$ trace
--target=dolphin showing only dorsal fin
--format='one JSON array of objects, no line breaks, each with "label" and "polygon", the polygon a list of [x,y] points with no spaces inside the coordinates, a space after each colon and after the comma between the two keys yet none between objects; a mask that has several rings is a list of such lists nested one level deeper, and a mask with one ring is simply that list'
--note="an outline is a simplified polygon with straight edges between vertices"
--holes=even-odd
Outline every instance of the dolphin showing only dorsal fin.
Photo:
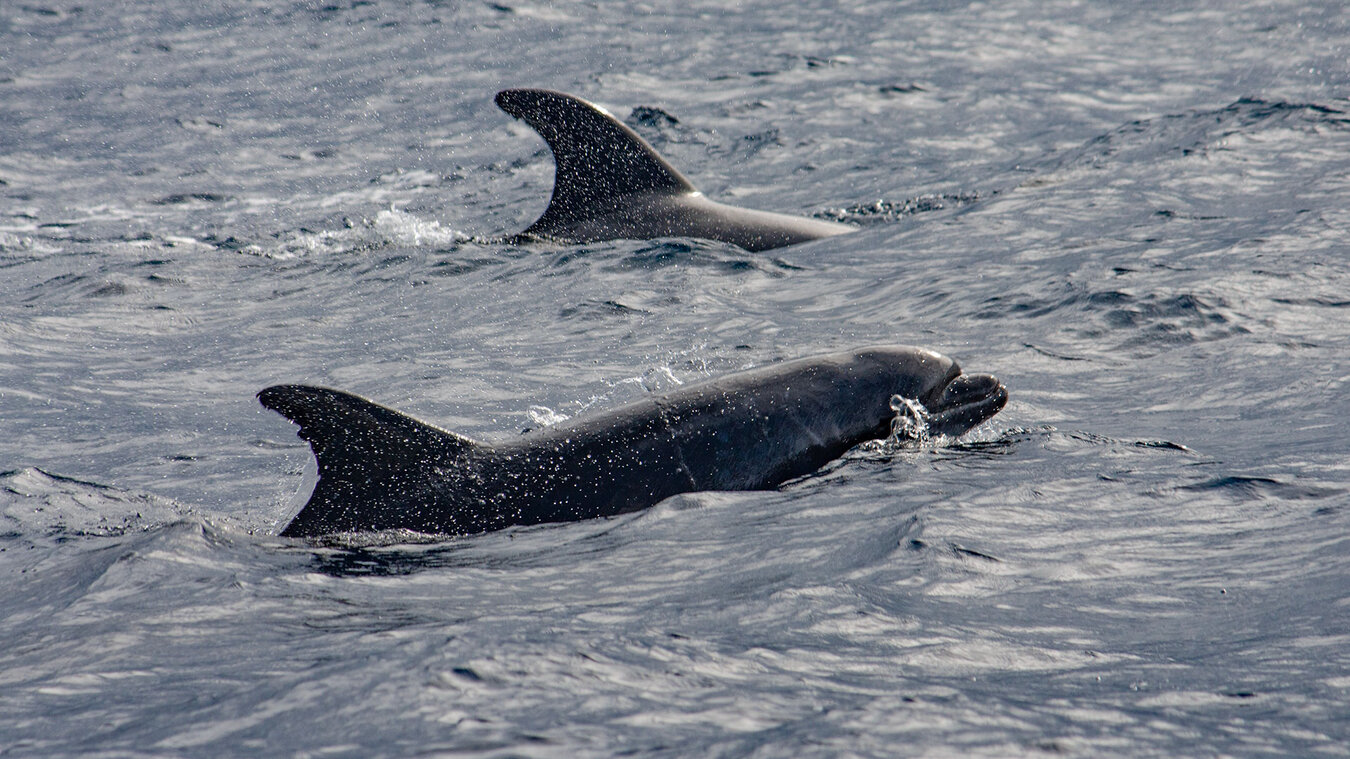
[{"label": "dolphin showing only dorsal fin", "polygon": [[663,237],[688,237],[728,242],[755,252],[855,231],[854,227],[837,223],[730,206],[707,199],[647,142],[605,110],[574,96],[542,89],[510,89],[497,93],[496,104],[509,114],[526,122],[542,136],[552,150],[556,165],[554,187],[548,209],[518,237],[578,243],[620,239],[649,239]]}]

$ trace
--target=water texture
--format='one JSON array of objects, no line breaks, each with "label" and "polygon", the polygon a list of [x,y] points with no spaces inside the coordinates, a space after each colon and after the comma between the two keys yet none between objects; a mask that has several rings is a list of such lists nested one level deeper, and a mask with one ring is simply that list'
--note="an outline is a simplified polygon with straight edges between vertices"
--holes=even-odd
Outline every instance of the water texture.
[{"label": "water texture", "polygon": [[[88,756],[1342,756],[1350,754],[1350,447],[1345,434],[1350,380],[1350,19],[1341,3],[706,3],[35,2],[0,5],[0,640],[0,756]],[[625,517],[428,542],[366,538],[315,544],[275,537],[302,503],[313,460],[292,425],[254,400],[267,384],[302,382],[347,389],[471,437],[491,439],[752,365],[879,342],[921,344],[1000,377],[1012,393],[1008,409],[958,442],[863,450],[773,493],[691,493]],[[857,233],[764,253],[686,239],[511,247],[490,239],[528,226],[547,204],[553,164],[541,139],[492,105],[499,88],[555,87],[604,104],[647,138],[708,195],[734,204],[856,223]]]}]

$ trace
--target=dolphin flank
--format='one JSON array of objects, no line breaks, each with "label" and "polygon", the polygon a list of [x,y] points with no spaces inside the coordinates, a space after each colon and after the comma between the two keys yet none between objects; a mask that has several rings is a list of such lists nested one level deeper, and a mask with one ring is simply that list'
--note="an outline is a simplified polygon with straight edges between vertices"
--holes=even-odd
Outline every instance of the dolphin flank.
[{"label": "dolphin flank", "polygon": [[887,436],[896,413],[889,404],[893,394],[918,400],[929,413],[927,424],[933,433],[958,435],[996,414],[1006,404],[1007,390],[990,374],[965,375],[951,358],[927,350],[898,346],[877,346],[785,362],[721,377],[493,444],[475,442],[348,393],[303,385],[270,386],[259,393],[260,403],[299,424],[299,436],[310,443],[318,464],[318,478],[308,502],[280,535],[310,536],[341,532],[406,529],[429,533],[468,534],[522,525],[610,516],[646,508],[670,496],[690,491],[768,489],[815,470],[862,442]]},{"label": "dolphin flank", "polygon": [[540,89],[510,89],[497,93],[496,102],[505,112],[526,122],[544,138],[554,155],[556,167],[553,192],[546,212],[515,239],[543,239],[568,243],[667,237],[687,237],[729,242],[751,251],[760,251],[854,231],[854,227],[844,224],[730,206],[707,199],[639,135],[603,109],[571,95]]}]

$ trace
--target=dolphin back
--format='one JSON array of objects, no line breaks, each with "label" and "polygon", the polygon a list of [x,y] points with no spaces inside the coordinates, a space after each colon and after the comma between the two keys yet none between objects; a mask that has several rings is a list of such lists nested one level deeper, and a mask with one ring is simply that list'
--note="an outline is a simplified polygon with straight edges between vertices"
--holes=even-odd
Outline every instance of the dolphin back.
[{"label": "dolphin back", "polygon": [[380,513],[393,510],[402,516],[398,521],[413,528],[424,522],[426,526],[441,525],[445,517],[434,512],[435,495],[426,490],[433,474],[466,467],[480,444],[346,392],[306,385],[282,385],[265,388],[257,395],[261,404],[300,425],[298,436],[310,443],[318,465],[318,480],[309,501],[281,534],[290,537],[375,529],[388,523]]}]

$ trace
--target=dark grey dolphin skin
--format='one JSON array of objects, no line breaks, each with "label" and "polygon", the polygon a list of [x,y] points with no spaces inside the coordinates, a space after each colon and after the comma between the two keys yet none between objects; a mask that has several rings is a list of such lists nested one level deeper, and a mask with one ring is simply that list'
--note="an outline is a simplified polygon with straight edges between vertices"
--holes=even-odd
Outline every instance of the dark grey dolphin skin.
[{"label": "dark grey dolphin skin", "polygon": [[644,509],[670,496],[691,491],[768,489],[817,469],[863,441],[887,437],[897,413],[888,405],[893,394],[919,400],[929,412],[930,432],[957,435],[993,416],[1006,404],[1007,390],[990,374],[965,375],[951,358],[926,350],[896,346],[879,346],[791,361],[728,375],[495,444],[475,442],[345,392],[302,385],[272,386],[258,393],[261,404],[296,422],[318,461],[318,480],[307,503],[280,535],[293,537],[402,528],[427,533],[470,534],[518,525],[584,520]]},{"label": "dark grey dolphin skin", "polygon": [[729,206],[709,200],[635,132],[601,108],[571,95],[540,89],[510,89],[497,93],[496,104],[509,114],[526,122],[544,138],[555,157],[556,169],[552,199],[543,215],[514,239],[542,239],[567,243],[580,243],[619,239],[648,239],[664,237],[691,237],[728,242],[755,252],[854,231],[854,227],[843,224]]}]

